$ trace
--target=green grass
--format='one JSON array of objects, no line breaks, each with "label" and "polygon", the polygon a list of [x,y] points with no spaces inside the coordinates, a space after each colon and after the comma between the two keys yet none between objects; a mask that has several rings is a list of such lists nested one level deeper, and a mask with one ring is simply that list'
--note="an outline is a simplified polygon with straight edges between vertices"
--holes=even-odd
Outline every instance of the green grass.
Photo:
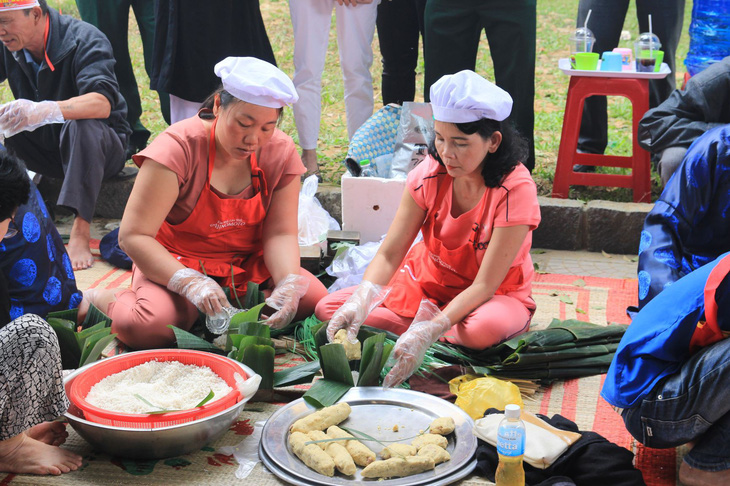
[{"label": "green grass", "polygon": [[[535,117],[535,136],[536,164],[533,175],[541,195],[550,195],[562,126],[563,114],[569,78],[561,73],[557,67],[558,59],[568,56],[568,37],[575,26],[578,0],[540,0],[538,4]],[[337,184],[345,168],[342,164],[348,145],[342,82],[333,24],[323,80],[322,105],[322,120],[318,150],[325,181]],[[261,0],[261,9],[279,67],[292,77],[293,74],[293,38],[287,0]],[[149,81],[144,69],[141,42],[134,17],[130,12],[130,48],[143,104],[142,122],[155,136],[165,129],[166,125],[159,111],[159,102],[155,92],[149,90]],[[607,153],[618,155],[629,155],[631,151],[631,104],[623,98],[609,97],[609,147]],[[599,199],[632,201],[630,189],[610,188],[578,188],[571,189],[571,198],[586,200]],[[677,54],[678,73],[676,74],[679,86],[684,73],[683,61],[687,53],[689,41],[688,29],[691,17],[692,1],[686,3],[685,23]],[[475,70],[489,79],[494,79],[487,40],[483,37]],[[380,77],[382,71],[377,36],[373,41],[374,61],[372,69],[375,90],[376,110],[381,106]],[[635,4],[631,2],[624,27],[632,36],[632,40],[621,40],[620,47],[633,47],[633,41],[638,35]],[[65,13],[78,17],[78,10],[74,0],[49,0],[49,4]],[[291,111],[286,109],[281,128],[297,141],[297,135]],[[421,58],[417,70],[417,101],[423,101],[423,62]],[[6,82],[0,86],[0,101],[5,102],[13,99]],[[653,182],[654,198],[660,191],[656,175]],[[626,169],[604,169],[616,172]]]}]

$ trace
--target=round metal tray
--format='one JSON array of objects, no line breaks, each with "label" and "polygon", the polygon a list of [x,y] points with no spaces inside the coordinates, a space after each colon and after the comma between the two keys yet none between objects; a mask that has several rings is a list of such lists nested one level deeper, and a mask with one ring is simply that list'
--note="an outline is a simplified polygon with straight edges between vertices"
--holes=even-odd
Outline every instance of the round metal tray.
[{"label": "round metal tray", "polygon": [[[378,486],[397,486],[427,484],[448,484],[464,476],[453,478],[459,474],[468,475],[476,465],[472,460],[478,444],[473,432],[473,421],[464,411],[452,404],[437,397],[414,391],[399,389],[383,389],[379,387],[351,388],[341,399],[352,407],[352,414],[342,425],[364,433],[381,441],[395,441],[409,443],[419,434],[426,429],[435,418],[449,416],[453,418],[456,426],[455,431],[447,437],[449,441],[447,449],[451,456],[451,460],[438,465],[434,470],[407,477],[378,480]],[[316,411],[301,398],[286,405],[271,416],[264,427],[261,442],[262,456],[270,463],[272,472],[284,480],[296,484],[324,484],[347,485],[362,481],[372,481],[361,476],[361,467],[353,478],[337,474],[331,478],[316,473],[299,460],[289,448],[287,439],[290,426],[294,421]],[[384,446],[376,442],[369,441],[365,444],[378,454]],[[392,431],[397,424],[398,432]]]},{"label": "round metal tray", "polygon": [[[267,455],[260,443],[259,448],[259,456],[264,466],[280,479],[291,484],[299,486],[322,486],[322,482],[309,481],[293,476],[286,471],[280,468]],[[429,486],[445,486],[456,482],[468,476],[477,467],[477,461],[475,457],[474,459],[463,467],[450,475],[433,482],[428,482]]]}]

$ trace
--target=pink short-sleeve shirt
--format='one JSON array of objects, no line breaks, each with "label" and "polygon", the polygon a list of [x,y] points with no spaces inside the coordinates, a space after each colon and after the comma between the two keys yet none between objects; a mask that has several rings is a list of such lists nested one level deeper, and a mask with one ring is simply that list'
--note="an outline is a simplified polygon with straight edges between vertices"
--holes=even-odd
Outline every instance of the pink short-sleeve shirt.
[{"label": "pink short-sleeve shirt", "polygon": [[[209,130],[202,119],[196,116],[171,125],[146,148],[133,156],[134,162],[140,167],[148,157],[176,173],[178,179],[179,195],[166,219],[169,224],[178,224],[184,221],[191,213],[205,185],[207,175],[209,143]],[[257,161],[259,166],[264,172],[268,188],[268,195],[262,193],[262,202],[267,212],[275,189],[289,184],[293,177],[298,177],[306,171],[292,139],[280,130],[276,129],[270,141],[262,147]],[[253,188],[249,186],[237,195],[227,195],[213,189],[219,197],[247,199],[253,196]]]},{"label": "pink short-sleeve shirt", "polygon": [[439,179],[438,174],[445,174],[446,170],[433,158],[429,156],[408,174],[406,185],[417,205],[426,211],[438,209],[437,217],[434,228],[435,234],[448,249],[454,249],[468,242],[474,244],[476,239],[476,253],[477,261],[481,262],[494,228],[521,225],[527,225],[530,229],[509,271],[521,271],[523,284],[515,297],[522,298],[529,297],[534,273],[530,252],[532,237],[531,231],[537,227],[541,218],[535,183],[526,167],[519,163],[497,188],[487,188],[483,197],[484,207],[480,202],[473,208],[454,218],[451,213],[452,203],[452,192],[448,193],[443,200],[440,208],[435,208]]}]

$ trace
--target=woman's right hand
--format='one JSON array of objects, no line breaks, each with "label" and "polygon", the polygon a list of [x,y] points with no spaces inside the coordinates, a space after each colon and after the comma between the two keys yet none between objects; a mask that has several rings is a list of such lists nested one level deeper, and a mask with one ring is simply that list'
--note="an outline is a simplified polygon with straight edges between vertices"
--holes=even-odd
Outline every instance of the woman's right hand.
[{"label": "woman's right hand", "polygon": [[223,307],[229,306],[228,299],[219,284],[212,279],[195,270],[188,268],[184,268],[175,272],[168,282],[167,287],[170,291],[174,292],[186,298],[202,312],[208,315],[213,315],[222,311]]},{"label": "woman's right hand", "polygon": [[347,329],[347,339],[351,342],[356,342],[358,331],[364,321],[373,309],[382,303],[389,292],[391,288],[376,284],[366,280],[363,280],[348,299],[335,313],[329,322],[326,332],[329,342],[333,342],[335,334],[341,329]]}]

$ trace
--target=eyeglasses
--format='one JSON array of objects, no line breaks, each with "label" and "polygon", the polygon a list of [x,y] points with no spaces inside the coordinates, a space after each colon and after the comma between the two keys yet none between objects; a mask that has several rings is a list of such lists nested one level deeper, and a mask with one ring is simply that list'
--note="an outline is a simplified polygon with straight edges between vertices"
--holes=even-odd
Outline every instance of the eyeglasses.
[{"label": "eyeglasses", "polygon": [[10,220],[11,220],[7,230],[3,238],[4,239],[8,239],[13,237],[17,235],[18,233],[18,229],[16,225],[15,226],[14,216],[11,216]]}]

